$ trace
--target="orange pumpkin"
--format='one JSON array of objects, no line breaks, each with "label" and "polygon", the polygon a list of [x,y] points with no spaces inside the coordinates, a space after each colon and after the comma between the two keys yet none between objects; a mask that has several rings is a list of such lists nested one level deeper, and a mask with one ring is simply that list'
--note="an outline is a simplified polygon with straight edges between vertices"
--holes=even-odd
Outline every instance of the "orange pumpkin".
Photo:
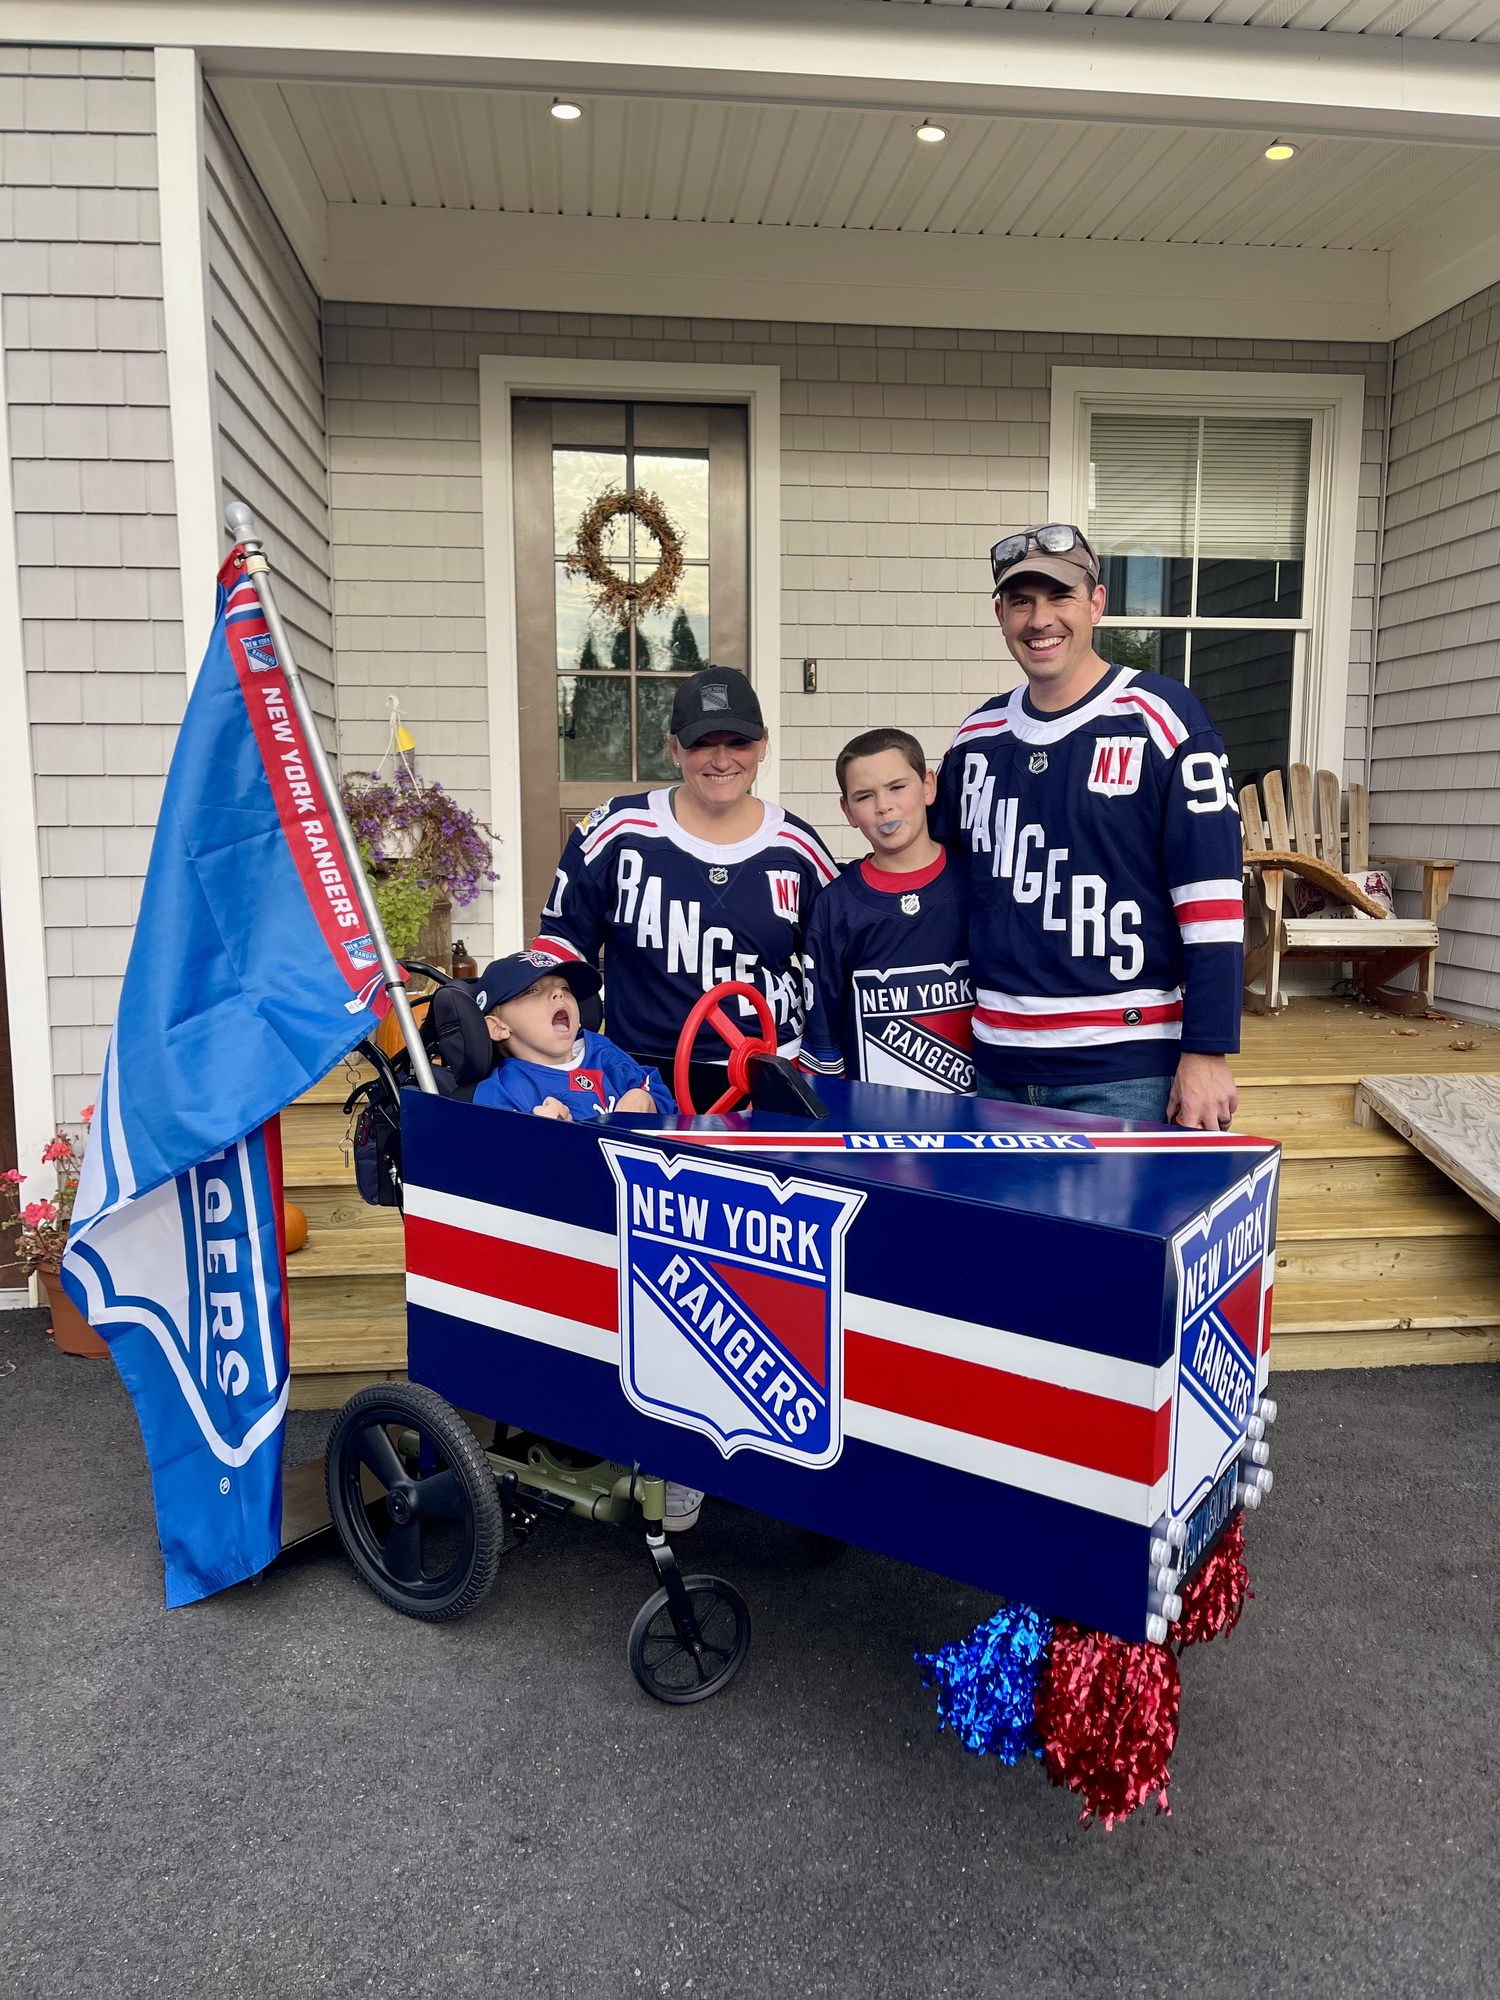
[{"label": "orange pumpkin", "polygon": [[284,1226],[285,1248],[288,1255],[302,1249],[306,1243],[308,1235],[308,1221],[304,1210],[294,1203],[284,1202]]}]

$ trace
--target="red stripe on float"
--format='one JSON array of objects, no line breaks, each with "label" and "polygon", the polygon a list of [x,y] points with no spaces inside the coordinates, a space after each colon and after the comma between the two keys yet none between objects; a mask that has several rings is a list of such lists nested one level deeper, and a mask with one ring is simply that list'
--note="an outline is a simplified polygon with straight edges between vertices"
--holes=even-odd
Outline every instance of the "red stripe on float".
[{"label": "red stripe on float", "polygon": [[1171,1405],[1155,1411],[851,1331],[845,1332],[845,1398],[1140,1483],[1152,1484],[1167,1471]]},{"label": "red stripe on float", "polygon": [[413,1274],[613,1332],[618,1331],[618,1278],[614,1269],[410,1214],[405,1221],[407,1268]]}]

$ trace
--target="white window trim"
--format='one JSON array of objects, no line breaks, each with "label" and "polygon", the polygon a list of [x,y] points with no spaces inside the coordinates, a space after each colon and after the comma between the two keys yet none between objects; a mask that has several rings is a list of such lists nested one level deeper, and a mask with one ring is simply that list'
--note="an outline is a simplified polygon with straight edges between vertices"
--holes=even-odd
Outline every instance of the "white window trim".
[{"label": "white window trim", "polygon": [[494,949],[499,954],[527,943],[528,914],[522,906],[518,655],[515,573],[511,400],[515,397],[540,395],[625,400],[743,403],[748,414],[749,662],[770,737],[759,789],[772,800],[780,793],[781,645],[781,370],[773,366],[541,359],[505,355],[480,358],[480,426],[491,803],[490,824],[503,841],[494,898]]},{"label": "white window trim", "polygon": [[[1306,416],[1313,420],[1303,620],[1285,622],[1306,632],[1292,695],[1291,759],[1342,774],[1345,766],[1345,739],[1365,385],[1363,376],[1057,367],[1052,371],[1049,519],[1086,523],[1089,421],[1093,411]],[[1153,625],[1161,621],[1140,618],[1134,624]]]}]

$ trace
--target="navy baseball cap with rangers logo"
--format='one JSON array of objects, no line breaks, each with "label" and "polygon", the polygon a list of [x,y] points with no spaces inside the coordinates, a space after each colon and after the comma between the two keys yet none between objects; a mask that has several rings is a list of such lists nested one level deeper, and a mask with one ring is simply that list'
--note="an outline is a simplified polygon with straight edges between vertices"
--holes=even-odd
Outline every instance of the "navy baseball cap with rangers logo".
[{"label": "navy baseball cap with rangers logo", "polygon": [[476,986],[474,998],[481,1012],[486,1012],[519,996],[547,974],[555,973],[563,977],[581,1002],[600,992],[602,977],[594,968],[579,960],[570,960],[540,950],[530,949],[505,956],[489,963]]},{"label": "navy baseball cap with rangers logo", "polygon": [[668,729],[682,747],[691,747],[709,735],[725,731],[749,740],[761,740],[766,733],[760,703],[748,678],[735,669],[710,666],[678,683]]}]

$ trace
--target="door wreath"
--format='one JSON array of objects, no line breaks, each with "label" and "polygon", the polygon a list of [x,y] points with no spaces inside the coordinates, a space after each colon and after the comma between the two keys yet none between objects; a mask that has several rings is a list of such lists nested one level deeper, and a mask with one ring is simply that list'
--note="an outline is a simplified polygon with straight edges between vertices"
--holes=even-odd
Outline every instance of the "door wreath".
[{"label": "door wreath", "polygon": [[[566,574],[587,579],[595,607],[613,619],[621,628],[672,602],[683,574],[682,539],[659,497],[645,489],[608,489],[593,502],[580,521],[574,545],[565,562]],[[632,518],[659,544],[660,556],[655,569],[644,579],[633,581],[621,576],[603,553],[603,537],[611,521],[621,516]]]}]

